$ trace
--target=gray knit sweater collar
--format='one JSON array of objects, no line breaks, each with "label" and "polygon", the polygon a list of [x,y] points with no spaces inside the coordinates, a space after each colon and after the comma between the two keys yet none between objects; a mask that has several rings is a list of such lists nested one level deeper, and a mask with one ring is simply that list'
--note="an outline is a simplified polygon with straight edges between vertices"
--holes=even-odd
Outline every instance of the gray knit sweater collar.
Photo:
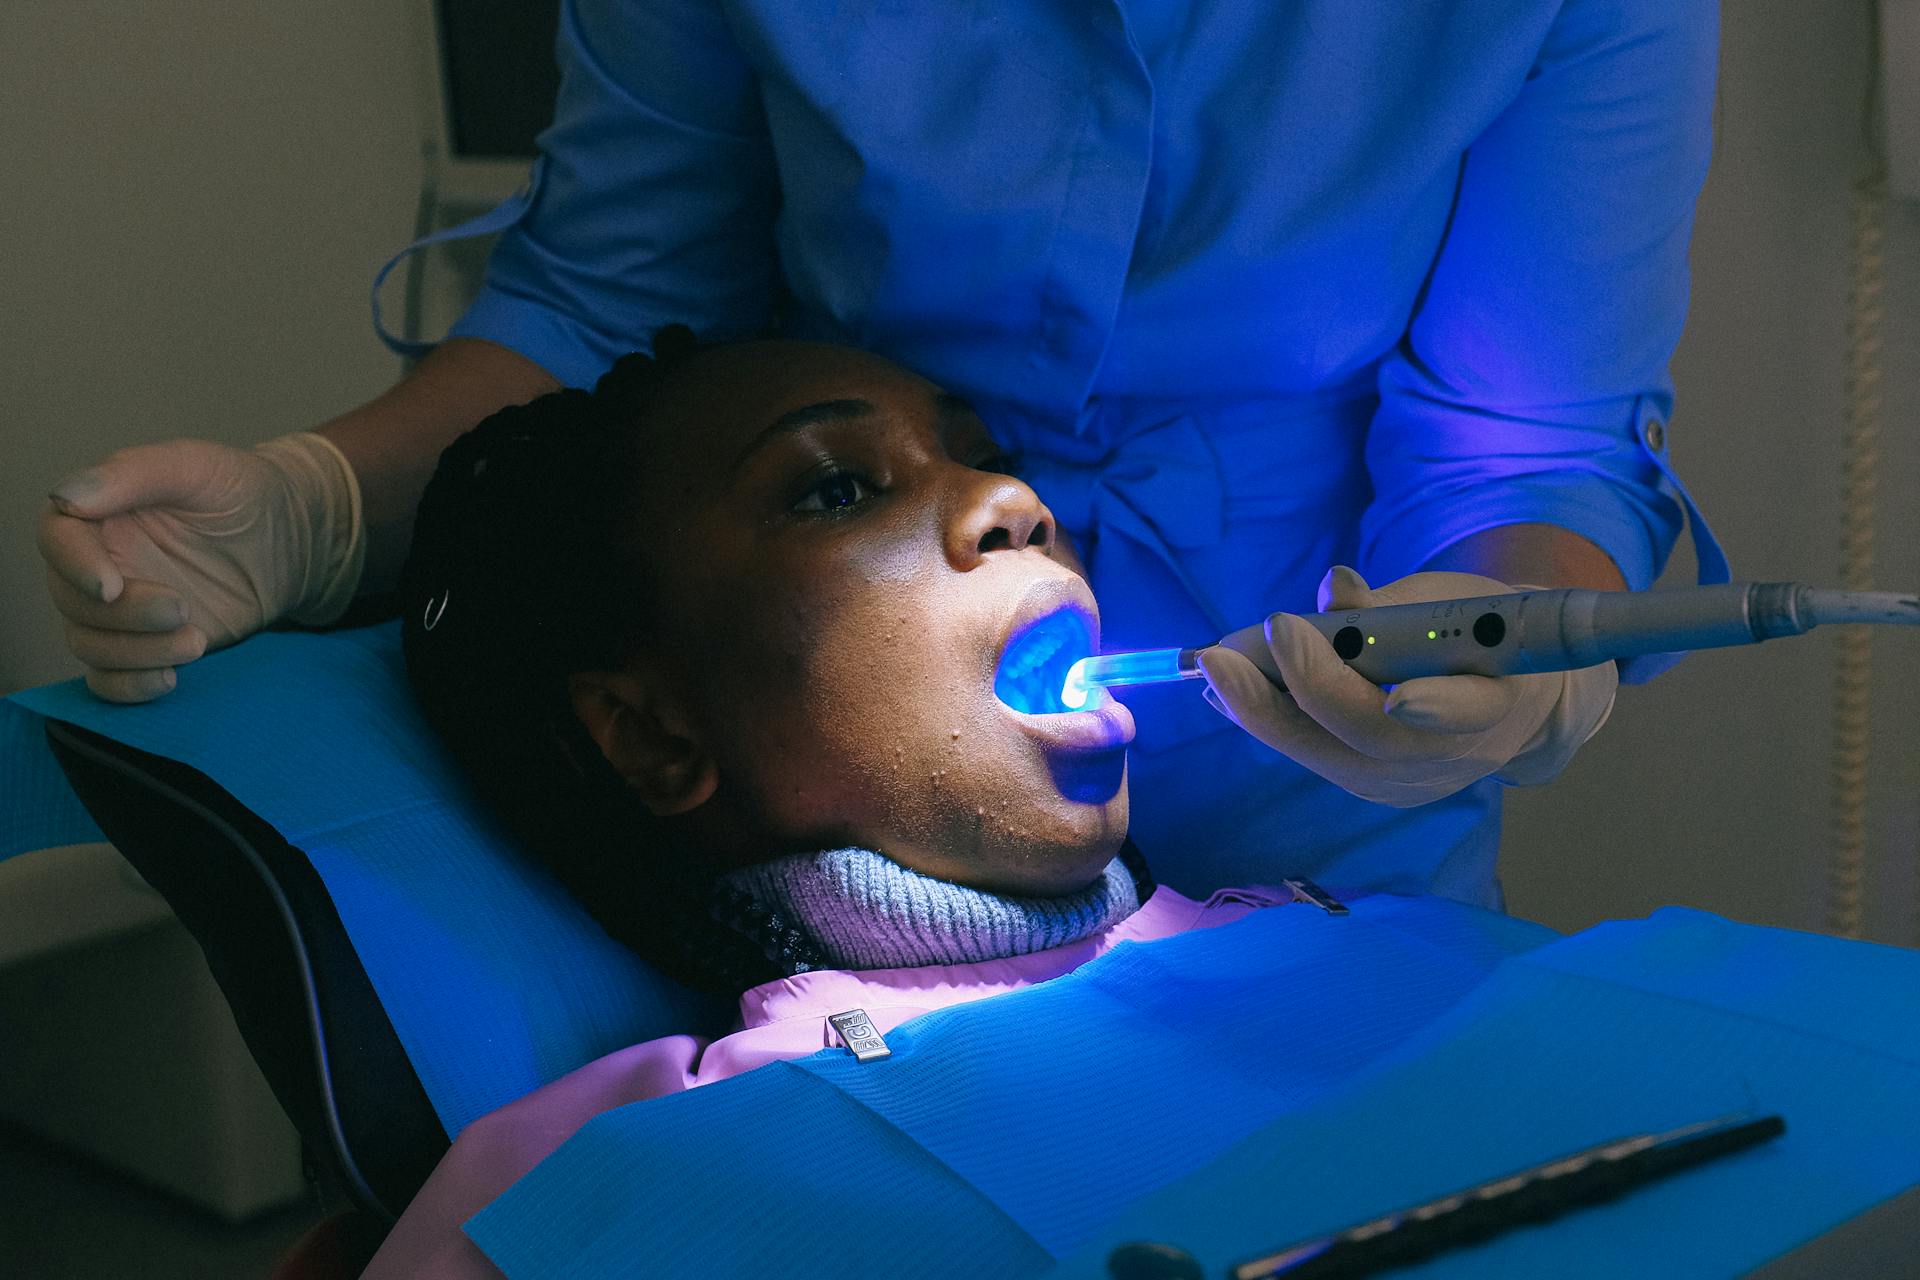
[{"label": "gray knit sweater collar", "polygon": [[731,872],[724,881],[762,906],[787,917],[809,935],[829,964],[844,969],[893,968],[984,961],[1028,953],[1076,942],[1128,917],[1141,906],[1134,878],[1118,857],[1090,887],[1073,894],[1052,898],[1011,897],[970,888],[915,872],[871,850],[848,848],[787,857]]}]

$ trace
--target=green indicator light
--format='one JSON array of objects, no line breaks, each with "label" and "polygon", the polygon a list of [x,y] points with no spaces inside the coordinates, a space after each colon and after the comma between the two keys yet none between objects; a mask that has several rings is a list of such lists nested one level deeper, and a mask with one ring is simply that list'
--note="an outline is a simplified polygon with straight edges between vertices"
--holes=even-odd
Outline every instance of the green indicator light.
[{"label": "green indicator light", "polygon": [[1427,632],[1427,638],[1432,639],[1437,638],[1438,633],[1432,629]]},{"label": "green indicator light", "polygon": [[1376,643],[1376,637],[1372,636],[1368,636],[1366,640],[1368,645],[1372,645]]}]

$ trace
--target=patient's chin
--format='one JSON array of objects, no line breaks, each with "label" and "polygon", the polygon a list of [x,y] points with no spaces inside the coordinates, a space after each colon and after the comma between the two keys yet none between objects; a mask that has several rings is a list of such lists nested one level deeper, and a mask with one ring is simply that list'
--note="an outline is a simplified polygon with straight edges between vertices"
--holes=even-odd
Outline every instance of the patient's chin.
[{"label": "patient's chin", "polygon": [[1047,898],[1076,894],[1098,881],[1119,850],[1124,839],[1124,831],[1110,839],[1103,839],[1094,845],[1064,850],[1038,860],[1036,864],[1024,870],[1025,883],[1007,886],[1004,891],[1019,896]]},{"label": "patient's chin", "polygon": [[1123,846],[1130,816],[1124,774],[1116,788],[1099,792],[1102,798],[1098,803],[1073,803],[1056,816],[1051,839],[1037,842],[1022,852],[1028,855],[1020,868],[1028,883],[1017,891],[1033,896],[1054,896],[1077,892],[1097,879]]}]

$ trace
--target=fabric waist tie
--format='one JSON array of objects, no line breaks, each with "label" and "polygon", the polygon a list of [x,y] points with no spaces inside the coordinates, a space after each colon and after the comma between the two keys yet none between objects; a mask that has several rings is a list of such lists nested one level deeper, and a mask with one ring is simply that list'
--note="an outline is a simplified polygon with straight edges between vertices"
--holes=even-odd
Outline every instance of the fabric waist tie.
[{"label": "fabric waist tie", "polygon": [[377,272],[370,289],[370,303],[373,327],[381,342],[396,354],[409,359],[419,359],[433,350],[438,344],[394,335],[386,328],[382,317],[381,288],[391,272],[415,253],[436,244],[501,232],[516,223],[530,206],[538,189],[544,161],[542,157],[535,161],[525,183],[518,191],[487,212],[447,228],[420,237],[391,257]]}]

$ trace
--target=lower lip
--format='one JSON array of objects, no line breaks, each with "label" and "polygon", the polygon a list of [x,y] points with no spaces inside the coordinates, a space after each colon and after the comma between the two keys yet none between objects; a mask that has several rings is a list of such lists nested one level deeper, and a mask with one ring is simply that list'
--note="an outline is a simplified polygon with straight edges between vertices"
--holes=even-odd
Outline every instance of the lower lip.
[{"label": "lower lip", "polygon": [[1030,736],[1040,740],[1052,750],[1075,752],[1109,751],[1127,746],[1135,738],[1136,728],[1131,710],[1102,691],[1098,705],[1081,711],[1037,715],[1016,711],[1001,704],[1004,711]]}]

